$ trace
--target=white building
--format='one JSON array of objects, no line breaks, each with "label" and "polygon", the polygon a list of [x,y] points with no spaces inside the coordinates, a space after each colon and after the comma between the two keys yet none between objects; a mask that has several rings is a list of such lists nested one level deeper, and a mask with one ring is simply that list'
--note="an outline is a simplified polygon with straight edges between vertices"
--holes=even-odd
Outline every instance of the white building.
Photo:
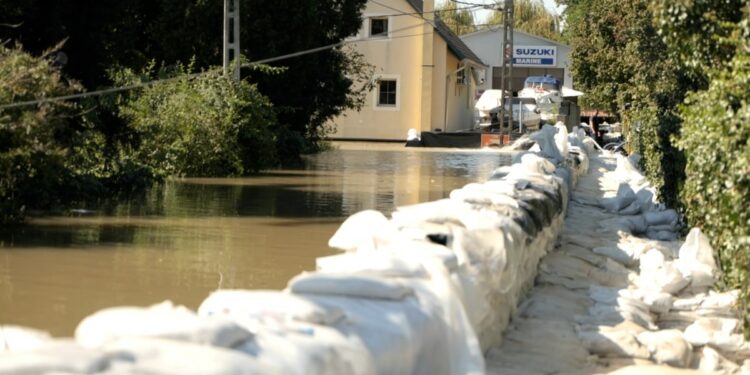
[{"label": "white building", "polygon": [[[570,70],[570,56],[571,48],[564,44],[517,30],[513,31],[513,79],[511,85],[512,91],[516,92],[523,88],[523,83],[526,77],[548,74],[562,81],[564,87],[573,88],[572,77]],[[489,29],[460,36],[464,43],[486,64],[491,67],[485,71],[484,82],[477,87],[478,90],[491,89],[500,89],[501,83],[501,48],[503,37],[503,29],[501,28]]]},{"label": "white building", "polygon": [[382,140],[405,140],[410,128],[419,132],[439,129],[448,132],[472,127],[476,87],[482,71],[486,70],[486,65],[438,18],[434,17],[434,0],[369,0],[363,13],[364,22],[358,35],[352,39],[356,50],[364,55],[366,61],[374,66],[376,86],[369,94],[361,111],[350,110],[330,121],[336,127],[331,139]]}]

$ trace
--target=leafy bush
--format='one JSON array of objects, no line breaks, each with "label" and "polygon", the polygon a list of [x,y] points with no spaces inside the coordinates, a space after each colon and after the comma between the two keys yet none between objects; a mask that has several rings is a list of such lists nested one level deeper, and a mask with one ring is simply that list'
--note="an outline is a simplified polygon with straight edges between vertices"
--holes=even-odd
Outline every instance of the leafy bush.
[{"label": "leafy bush", "polygon": [[[69,120],[76,106],[63,102],[44,102],[38,104],[0,109],[0,223],[20,221],[27,210],[48,207],[78,196],[77,187],[84,185],[95,190],[98,186],[84,184],[86,176],[71,169],[68,158],[72,153],[70,138],[80,136]],[[69,94],[79,90],[79,85],[64,80],[60,72],[47,57],[49,53],[37,58],[23,51],[20,46],[10,48],[0,45],[0,105]]]},{"label": "leafy bush", "polygon": [[[258,92],[255,86],[243,81],[238,86],[217,69],[196,75],[188,75],[190,69],[183,66],[178,66],[169,74],[176,77],[169,81],[152,85],[127,97],[120,105],[120,112],[139,139],[138,147],[133,150],[133,160],[148,167],[157,176],[220,176],[243,175],[276,164],[275,137],[271,127],[275,122],[274,112],[270,102]],[[120,84],[131,84],[140,80],[131,70],[126,69],[117,73],[115,79]],[[166,74],[164,69],[154,74],[153,64],[142,74],[148,77]]]},{"label": "leafy bush", "polygon": [[750,311],[747,306],[750,301],[750,210],[748,206],[750,199],[750,95],[750,56],[746,53],[737,53],[726,70],[718,70],[709,75],[710,81],[708,89],[690,94],[680,109],[684,124],[676,145],[684,151],[687,161],[686,173],[687,179],[681,194],[690,224],[701,227],[711,240],[723,271],[723,281],[728,288],[741,288],[746,328],[750,328]]}]

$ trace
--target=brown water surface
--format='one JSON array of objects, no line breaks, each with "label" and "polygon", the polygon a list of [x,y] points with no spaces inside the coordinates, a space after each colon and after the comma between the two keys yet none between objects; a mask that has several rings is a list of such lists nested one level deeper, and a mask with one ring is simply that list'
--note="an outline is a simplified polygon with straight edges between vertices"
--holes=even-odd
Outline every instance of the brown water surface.
[{"label": "brown water surface", "polygon": [[195,309],[210,292],[220,286],[224,288],[283,288],[289,279],[303,270],[313,269],[315,257],[335,253],[325,245],[345,217],[363,209],[375,209],[388,213],[398,206],[443,198],[452,190],[467,183],[485,179],[496,166],[510,163],[510,155],[496,152],[417,149],[404,149],[401,145],[346,143],[336,149],[307,158],[304,169],[273,171],[251,178],[195,178],[174,180],[153,188],[142,197],[126,201],[106,202],[85,215],[35,218],[22,227],[0,229],[0,324],[18,324],[47,330],[56,336],[71,335],[80,319],[102,308],[118,305],[148,305],[168,299]]}]

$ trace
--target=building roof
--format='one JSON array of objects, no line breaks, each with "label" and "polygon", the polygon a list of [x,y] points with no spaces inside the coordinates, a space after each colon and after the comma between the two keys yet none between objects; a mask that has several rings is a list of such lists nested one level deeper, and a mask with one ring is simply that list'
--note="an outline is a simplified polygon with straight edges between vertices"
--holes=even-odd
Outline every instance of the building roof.
[{"label": "building roof", "polygon": [[[481,65],[485,65],[481,59],[454,33],[450,29],[435,13],[435,15],[433,26],[440,36],[445,40],[450,51],[456,55],[460,60],[469,59]],[[422,13],[423,11],[423,0],[406,0],[417,12]]]},{"label": "building roof", "polygon": [[479,57],[453,32],[440,18],[436,16],[434,22],[435,29],[443,38],[446,42],[448,47],[460,60],[469,59],[481,65],[485,65]]},{"label": "building roof", "polygon": [[[556,41],[540,36],[528,33],[518,29],[514,28],[513,33],[516,34],[521,34],[544,41],[549,43],[568,48],[571,47],[567,45],[558,41]],[[480,34],[492,32],[493,33],[498,32],[502,32],[502,25],[498,25],[498,27],[485,29],[462,35],[461,36],[462,39],[468,37]]]},{"label": "building roof", "polygon": [[417,11],[421,13],[423,12],[423,1],[421,0],[407,0],[408,3]]}]

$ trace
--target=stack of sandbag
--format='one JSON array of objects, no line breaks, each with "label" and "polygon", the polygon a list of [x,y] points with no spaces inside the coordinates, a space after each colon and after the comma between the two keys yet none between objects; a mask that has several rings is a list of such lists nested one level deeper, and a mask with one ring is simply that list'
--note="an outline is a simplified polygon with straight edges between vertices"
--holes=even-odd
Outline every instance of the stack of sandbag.
[{"label": "stack of sandbag", "polygon": [[169,301],[146,308],[136,307],[117,307],[102,310],[84,319],[76,329],[75,340],[65,339],[54,339],[44,340],[42,334],[33,339],[42,339],[32,345],[20,349],[15,343],[8,352],[0,353],[0,374],[42,374],[51,373],[90,374],[104,372],[112,373],[187,374],[240,374],[259,373],[270,369],[249,356],[230,349],[253,338],[250,332],[229,320],[216,317],[200,317],[185,307],[172,305]]},{"label": "stack of sandbag", "polygon": [[[622,210],[639,199],[628,184],[606,182],[614,178],[613,173],[605,172],[598,176],[597,187],[621,191],[612,198],[598,199],[596,190],[584,188],[574,195],[556,250],[541,260],[536,286],[522,303],[508,330],[516,336],[527,334],[532,341],[532,331],[518,332],[516,326],[524,327],[528,319],[541,319],[570,324],[578,339],[565,342],[568,350],[584,349],[591,357],[569,355],[580,360],[548,364],[545,355],[526,350],[518,350],[518,343],[508,340],[491,352],[487,362],[492,373],[523,373],[523,368],[515,365],[519,361],[536,363],[526,367],[531,373],[630,373],[664,371],[674,367],[726,373],[742,373],[750,369],[750,343],[744,341],[740,331],[741,321],[735,308],[739,291],[721,293],[711,292],[716,272],[716,264],[708,241],[698,228],[694,228],[683,243],[638,237],[654,227],[670,225],[670,232],[676,228],[677,214],[669,210],[650,209],[637,215]],[[601,159],[595,160],[598,167],[610,168],[615,166]],[[592,186],[591,177],[587,177],[581,187]],[[545,342],[533,342],[543,349]]]},{"label": "stack of sandbag", "polygon": [[[498,346],[521,297],[533,286],[540,259],[554,248],[575,183],[588,169],[587,138],[579,139],[580,131],[572,135],[576,145],[570,145],[571,135],[561,123],[554,127],[548,126],[529,137],[537,143],[536,150],[519,155],[513,165],[498,169],[487,182],[469,184],[452,192],[446,199],[398,208],[389,218],[377,211],[364,211],[348,217],[328,243],[343,253],[316,259],[316,270],[295,276],[284,291],[217,290],[204,300],[197,313],[168,302],[148,307],[117,307],[102,310],[84,319],[76,329],[75,340],[57,340],[39,332],[7,327],[0,330],[7,345],[0,352],[0,374],[64,372],[71,374],[110,373],[195,374],[485,374],[485,352]],[[619,312],[575,291],[556,301],[571,319],[562,323],[548,320],[554,310],[540,300],[558,289],[550,286],[522,309],[523,316],[506,336],[505,345],[515,351],[551,355],[564,366],[539,363],[533,370],[543,372],[571,369],[590,362],[576,331],[576,321],[590,313],[602,317],[602,321],[616,320]],[[574,261],[551,258],[544,265],[561,270],[549,274],[558,279],[601,278],[606,285],[620,285],[630,277],[621,265],[571,247],[565,251]],[[523,362],[530,356],[516,356],[494,350],[504,368],[524,374]],[[555,332],[556,340],[549,340],[548,332]],[[581,301],[583,309],[570,301]]]}]

